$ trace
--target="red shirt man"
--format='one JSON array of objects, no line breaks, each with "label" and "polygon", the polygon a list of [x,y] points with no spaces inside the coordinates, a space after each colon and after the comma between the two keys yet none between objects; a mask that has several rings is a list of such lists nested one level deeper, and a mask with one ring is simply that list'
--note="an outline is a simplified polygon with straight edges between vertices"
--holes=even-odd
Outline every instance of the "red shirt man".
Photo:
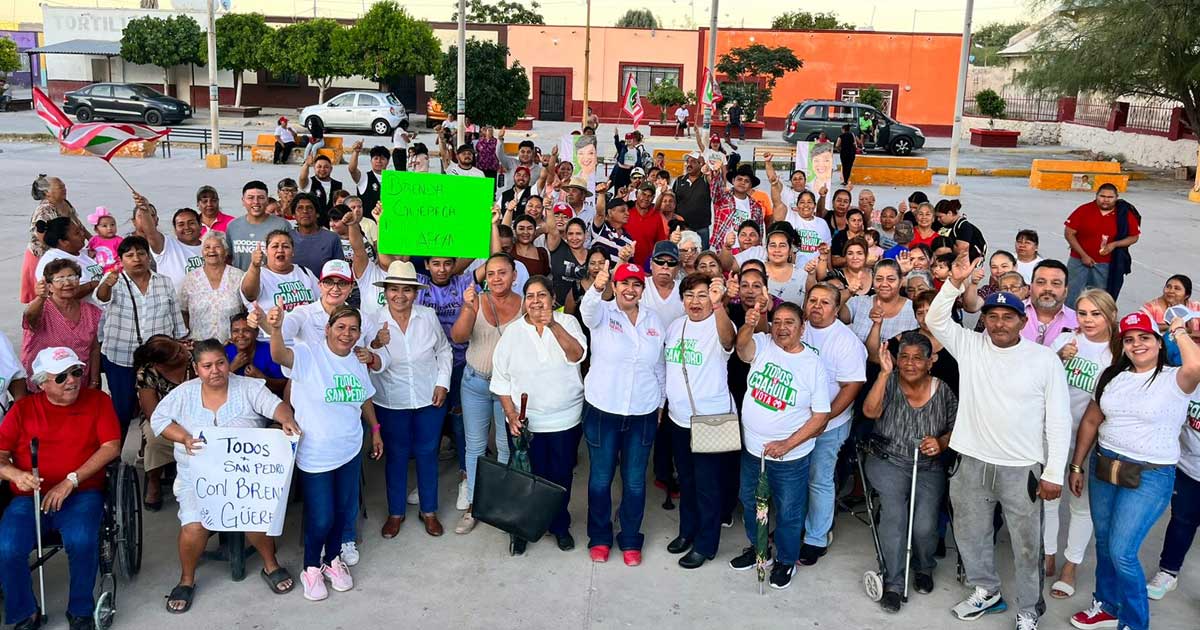
[{"label": "red shirt man", "polygon": [[1109,187],[1101,187],[1094,201],[1083,204],[1071,213],[1065,223],[1065,237],[1071,247],[1070,256],[1079,260],[1086,266],[1090,267],[1094,264],[1110,264],[1113,248],[1133,245],[1140,233],[1139,221],[1135,213],[1129,213],[1129,236],[1121,242],[1116,242],[1117,226],[1117,191]]},{"label": "red shirt man", "polygon": [[636,244],[632,261],[644,268],[649,259],[655,244],[660,241],[667,240],[668,236],[665,223],[659,210],[655,207],[653,202],[655,191],[654,184],[645,181],[639,188],[634,206],[629,212],[629,220],[623,227]]}]

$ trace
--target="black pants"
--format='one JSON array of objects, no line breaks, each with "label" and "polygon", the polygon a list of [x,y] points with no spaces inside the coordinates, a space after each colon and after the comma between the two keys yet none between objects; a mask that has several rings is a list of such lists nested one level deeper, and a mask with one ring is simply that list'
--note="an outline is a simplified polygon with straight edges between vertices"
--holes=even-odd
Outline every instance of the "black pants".
[{"label": "black pants", "polygon": [[693,540],[695,550],[710,558],[716,555],[719,546],[724,494],[721,489],[725,478],[724,462],[728,461],[727,453],[692,453],[690,445],[691,431],[678,426],[669,418],[664,418],[660,428],[665,427],[672,437],[671,444],[678,470],[680,488],[679,527],[679,536]]},{"label": "black pants", "polygon": [[394,169],[400,171],[406,171],[407,151],[402,149],[393,149],[391,153]]},{"label": "black pants", "polygon": [[666,485],[668,491],[678,490],[678,484],[675,478],[675,465],[672,444],[673,433],[669,425],[673,424],[668,415],[667,406],[664,402],[662,413],[662,420],[658,426],[654,444],[653,457],[653,466],[654,476],[656,480]]},{"label": "black pants", "polygon": [[738,131],[738,136],[739,140],[745,140],[745,128],[743,123],[739,121],[731,121],[727,124],[725,136],[727,140],[729,139],[732,129],[736,127]]},{"label": "black pants", "polygon": [[843,185],[849,184],[851,177],[851,173],[856,155],[852,153],[841,155],[841,162]]},{"label": "black pants", "polygon": [[285,164],[287,161],[293,148],[297,145],[295,142],[282,143],[276,140],[274,147],[273,164]]}]

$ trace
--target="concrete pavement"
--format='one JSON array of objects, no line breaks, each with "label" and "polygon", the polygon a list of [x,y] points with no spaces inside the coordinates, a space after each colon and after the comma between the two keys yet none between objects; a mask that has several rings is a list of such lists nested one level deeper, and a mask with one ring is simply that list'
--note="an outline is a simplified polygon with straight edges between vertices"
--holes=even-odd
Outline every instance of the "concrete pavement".
[{"label": "concrete pavement", "polygon": [[[353,571],[357,588],[320,603],[305,602],[299,592],[273,597],[253,574],[262,566],[256,558],[248,561],[249,580],[231,583],[226,565],[208,561],[201,565],[195,606],[186,616],[167,616],[162,599],[178,579],[176,505],[169,499],[163,512],[146,515],[146,551],[141,575],[118,584],[118,628],[172,628],[176,630],[223,628],[371,628],[399,623],[425,628],[760,628],[797,627],[896,630],[967,627],[950,616],[949,608],[967,593],[954,579],[954,552],[936,569],[934,593],[914,596],[899,615],[886,615],[862,593],[861,577],[875,565],[868,528],[849,514],[838,515],[831,552],[815,567],[799,569],[790,589],[759,595],[753,571],[738,574],[725,564],[747,544],[740,521],[723,533],[718,560],[690,573],[679,568],[664,548],[676,532],[678,512],[661,509],[663,494],[651,487],[646,507],[644,565],[626,568],[616,553],[607,565],[590,564],[586,550],[586,449],[582,449],[571,508],[578,548],[569,554],[558,551],[551,538],[532,545],[524,558],[508,558],[506,538],[483,524],[467,537],[451,533],[460,513],[453,507],[457,476],[452,462],[441,463],[441,518],[449,532],[439,539],[427,537],[413,513],[396,539],[385,541],[377,534],[385,512],[381,463],[369,463],[366,500],[370,518],[361,524],[363,561]],[[14,296],[33,203],[28,185],[41,172],[65,179],[70,199],[83,215],[104,204],[126,224],[131,208],[128,190],[107,167],[90,158],[61,156],[50,144],[31,142],[0,142],[0,158],[9,176],[0,181],[0,234],[10,246],[0,255],[0,286]],[[1133,251],[1134,271],[1119,302],[1122,313],[1157,295],[1168,274],[1200,270],[1196,207],[1186,201],[1186,187],[1163,181],[1134,182],[1125,197],[1140,208],[1145,218],[1144,235]],[[1090,193],[1034,191],[1020,178],[964,178],[964,211],[983,229],[994,249],[1011,247],[1016,230],[1030,226],[1041,233],[1043,256],[1060,257],[1066,253],[1060,226],[1071,209],[1090,198]],[[137,188],[161,208],[192,206],[196,187],[209,183],[219,190],[227,213],[240,214],[240,188],[250,178],[273,182],[296,173],[297,168],[232,161],[228,170],[206,171],[196,153],[184,149],[171,159],[117,160],[116,165]],[[1194,580],[1198,560],[1194,552],[1177,591],[1151,606],[1155,628],[1194,628],[1200,611],[1200,582]],[[1069,615],[1088,605],[1095,565],[1091,551],[1079,572],[1078,595],[1064,602],[1048,598],[1042,629],[1066,628]],[[56,628],[65,628],[65,560],[52,560],[47,574],[48,606]],[[282,562],[299,575],[299,511],[294,509],[279,545]],[[13,298],[0,303],[0,328],[19,349],[19,304]],[[1154,572],[1166,518],[1155,526],[1140,555],[1146,571]],[[991,630],[1013,627],[1011,613],[981,619],[970,627]],[[875,186],[879,205],[895,203],[912,191]],[[1004,532],[997,552],[1002,575],[1011,580],[1011,556]],[[338,166],[333,176],[346,180],[345,166]],[[936,198],[937,177],[926,193]],[[0,133],[11,118],[0,114]]]}]

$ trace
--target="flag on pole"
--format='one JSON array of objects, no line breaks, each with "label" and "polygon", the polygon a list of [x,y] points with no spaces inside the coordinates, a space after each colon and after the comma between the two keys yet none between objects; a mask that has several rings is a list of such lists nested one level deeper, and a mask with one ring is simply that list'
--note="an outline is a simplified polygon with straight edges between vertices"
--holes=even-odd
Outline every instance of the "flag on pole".
[{"label": "flag on pole", "polygon": [[158,139],[169,133],[169,129],[156,130],[145,125],[124,123],[72,123],[57,105],[38,88],[33,87],[34,110],[58,142],[68,149],[82,150],[106,161],[111,160],[122,147],[132,142]]},{"label": "flag on pole", "polygon": [[701,102],[702,105],[710,108],[715,114],[717,104],[723,100],[723,96],[713,74],[711,72],[709,68],[705,68],[704,87]]},{"label": "flag on pole", "polygon": [[629,74],[627,78],[622,107],[622,111],[630,115],[632,119],[634,128],[636,129],[644,115],[644,109],[641,102],[640,94],[633,75]]}]

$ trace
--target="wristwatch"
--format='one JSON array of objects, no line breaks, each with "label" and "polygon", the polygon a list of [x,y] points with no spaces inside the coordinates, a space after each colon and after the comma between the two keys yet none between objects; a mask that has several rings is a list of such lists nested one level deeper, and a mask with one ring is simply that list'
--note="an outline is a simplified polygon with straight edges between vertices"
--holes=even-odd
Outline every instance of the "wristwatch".
[{"label": "wristwatch", "polygon": [[76,472],[71,472],[67,474],[66,479],[71,482],[74,488],[78,488],[79,484],[79,480],[78,476]]}]

